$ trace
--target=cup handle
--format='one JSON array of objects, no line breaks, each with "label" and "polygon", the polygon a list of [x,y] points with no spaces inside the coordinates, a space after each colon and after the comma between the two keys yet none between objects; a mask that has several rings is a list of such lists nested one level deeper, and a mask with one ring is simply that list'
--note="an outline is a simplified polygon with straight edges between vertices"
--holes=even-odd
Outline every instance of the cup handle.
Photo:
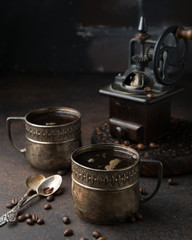
[{"label": "cup handle", "polygon": [[13,147],[18,151],[25,155],[26,149],[26,148],[21,149],[17,147],[13,141],[11,130],[11,124],[15,121],[22,121],[20,120],[24,121],[24,117],[8,117],[6,121],[7,125],[7,131],[9,139]]},{"label": "cup handle", "polygon": [[143,198],[142,196],[141,201],[142,203],[143,201],[143,203],[149,200],[153,197],[155,196],[155,195],[158,191],[160,187],[162,178],[163,176],[163,166],[161,162],[157,160],[150,160],[144,159],[140,159],[140,163],[143,164],[145,163],[151,165],[156,165],[158,168],[158,175],[157,184],[155,189],[152,194],[151,194],[147,197]]}]

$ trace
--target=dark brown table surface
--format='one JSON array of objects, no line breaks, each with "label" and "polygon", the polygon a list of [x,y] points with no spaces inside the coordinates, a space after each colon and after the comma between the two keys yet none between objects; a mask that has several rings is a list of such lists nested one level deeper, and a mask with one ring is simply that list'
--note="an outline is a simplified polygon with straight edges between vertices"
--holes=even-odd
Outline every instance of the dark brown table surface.
[{"label": "dark brown table surface", "polygon": [[[78,109],[82,115],[82,134],[83,144],[89,144],[91,140],[91,133],[100,124],[108,120],[108,98],[99,95],[98,89],[112,82],[116,74],[80,74],[67,74],[64,76],[1,76],[0,83],[0,162],[1,166],[0,171],[0,214],[7,212],[6,204],[10,202],[13,197],[21,197],[26,189],[25,182],[26,178],[33,174],[40,173],[48,176],[56,172],[45,173],[31,167],[25,158],[11,146],[6,133],[6,118],[10,116],[23,116],[30,111],[43,107],[58,106],[66,106]],[[144,219],[133,224],[128,222],[121,224],[110,226],[96,225],[84,222],[78,218],[74,212],[71,200],[71,177],[69,172],[63,179],[62,187],[65,189],[64,194],[56,197],[52,204],[52,209],[46,211],[43,207],[47,199],[35,199],[21,210],[23,214],[29,213],[36,214],[45,220],[45,224],[41,226],[39,225],[30,226],[25,223],[7,224],[0,228],[0,239],[17,240],[42,240],[67,239],[63,234],[65,229],[69,227],[73,229],[74,235],[68,239],[75,240],[79,240],[82,236],[92,240],[91,234],[94,230],[99,231],[109,240],[142,240],[156,239],[160,240],[171,239],[178,240],[183,239],[187,240],[192,239],[192,179],[191,174],[174,177],[178,184],[177,186],[171,186],[167,184],[167,178],[163,179],[161,188],[157,195],[150,201],[141,206],[140,212],[144,215]],[[174,116],[192,120],[192,113],[191,109],[192,97],[192,85],[190,76],[185,76],[181,82],[185,89],[185,93],[181,94],[173,99],[172,114]],[[16,123],[14,129],[14,139],[21,148],[24,144],[24,127],[22,123]],[[146,187],[148,192],[152,191],[155,185],[156,179],[152,178],[140,178],[141,186]],[[63,215],[68,215],[71,220],[70,225],[63,225],[62,220]]]}]

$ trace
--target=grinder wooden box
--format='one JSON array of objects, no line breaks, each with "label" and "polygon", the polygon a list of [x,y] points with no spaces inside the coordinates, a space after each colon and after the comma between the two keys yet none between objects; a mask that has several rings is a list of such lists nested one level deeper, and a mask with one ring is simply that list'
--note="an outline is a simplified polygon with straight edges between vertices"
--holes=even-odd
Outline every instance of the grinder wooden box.
[{"label": "grinder wooden box", "polygon": [[109,118],[110,126],[110,131],[113,136],[123,139],[128,139],[135,142],[149,142],[159,138],[166,134],[170,129],[171,102],[172,96],[178,93],[184,89],[173,90],[165,94],[157,97],[153,97],[149,98],[145,96],[146,97],[140,97],[123,93],[118,91],[114,91],[111,86],[107,86],[107,87],[100,89],[100,93],[109,96],[110,100],[110,120]]}]

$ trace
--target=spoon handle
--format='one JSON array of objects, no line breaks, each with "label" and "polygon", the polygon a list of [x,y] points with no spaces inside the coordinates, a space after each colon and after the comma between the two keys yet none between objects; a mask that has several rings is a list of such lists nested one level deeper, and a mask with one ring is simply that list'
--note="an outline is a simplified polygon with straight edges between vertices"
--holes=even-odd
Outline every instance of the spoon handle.
[{"label": "spoon handle", "polygon": [[26,192],[23,197],[19,200],[18,204],[8,212],[1,216],[0,219],[0,226],[2,226],[8,222],[15,222],[17,219],[17,215],[20,210],[23,206],[23,205],[28,198],[29,198],[28,196],[28,192]]},{"label": "spoon handle", "polygon": [[28,197],[26,200],[26,202],[25,200],[23,204],[22,207],[24,206],[30,201],[34,198],[40,195],[38,194],[40,193],[37,193],[33,194],[33,195]]}]

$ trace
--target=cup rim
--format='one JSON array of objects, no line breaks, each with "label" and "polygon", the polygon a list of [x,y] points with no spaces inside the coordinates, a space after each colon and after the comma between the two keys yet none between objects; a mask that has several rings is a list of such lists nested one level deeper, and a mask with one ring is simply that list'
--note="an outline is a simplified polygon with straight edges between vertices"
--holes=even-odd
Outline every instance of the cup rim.
[{"label": "cup rim", "polygon": [[[139,163],[140,157],[138,152],[134,149],[130,147],[121,145],[122,144],[108,143],[100,143],[96,144],[91,144],[83,146],[78,148],[74,151],[72,152],[71,157],[72,163],[73,163],[82,168],[93,171],[98,172],[108,173],[111,172],[119,172],[124,171],[130,169],[134,167]],[[79,163],[76,160],[75,162],[75,158],[78,154],[79,153],[83,153],[89,150],[90,151],[96,149],[100,150],[105,148],[121,150],[122,151],[124,150],[125,154],[127,152],[132,152],[136,157],[135,161],[132,165],[122,168],[111,170],[98,169],[85,166],[84,165]]]},{"label": "cup rim", "polygon": [[[73,124],[79,121],[81,117],[81,115],[79,111],[75,109],[67,107],[49,107],[45,108],[41,108],[33,111],[31,111],[26,114],[24,118],[26,123],[30,125],[35,127],[48,128],[55,128],[59,127],[66,126]],[[36,114],[46,112],[57,112],[55,111],[60,111],[67,112],[72,115],[76,117],[76,119],[75,120],[68,123],[62,124],[50,125],[52,126],[47,125],[43,125],[37,124],[30,122],[27,118],[32,114]]]}]

